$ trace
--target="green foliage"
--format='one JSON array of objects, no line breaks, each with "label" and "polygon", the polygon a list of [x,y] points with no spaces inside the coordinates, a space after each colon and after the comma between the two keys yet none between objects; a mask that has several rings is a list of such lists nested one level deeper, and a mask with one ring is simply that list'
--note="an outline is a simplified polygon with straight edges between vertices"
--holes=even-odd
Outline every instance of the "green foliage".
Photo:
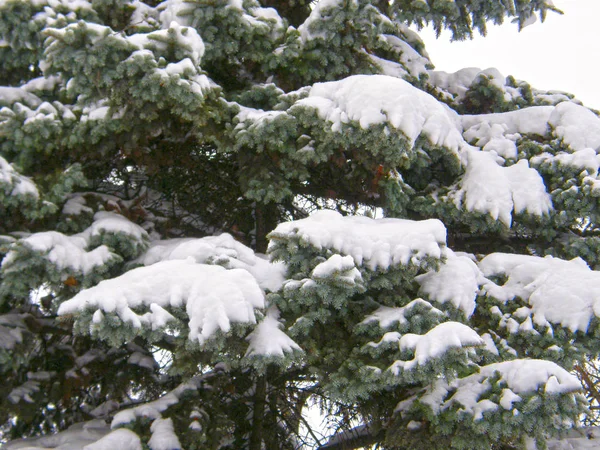
[{"label": "green foliage", "polygon": [[393,4],[392,10],[400,19],[416,24],[420,27],[427,23],[431,23],[439,34],[444,27],[451,31],[454,39],[459,40],[472,37],[473,30],[479,31],[482,35],[486,34],[488,21],[497,24],[503,23],[506,17],[512,18],[518,22],[519,28],[523,27],[526,21],[537,12],[538,12],[543,21],[548,11],[560,12],[551,3],[545,0],[510,2],[481,2],[473,0],[465,1],[458,4],[449,0],[433,2],[428,2],[417,0],[402,0]]}]

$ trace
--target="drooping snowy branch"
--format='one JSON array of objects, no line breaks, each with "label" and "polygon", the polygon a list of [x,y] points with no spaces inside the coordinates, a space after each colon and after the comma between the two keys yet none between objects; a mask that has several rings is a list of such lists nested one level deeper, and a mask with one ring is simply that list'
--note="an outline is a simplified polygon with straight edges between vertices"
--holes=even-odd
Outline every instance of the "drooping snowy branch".
[{"label": "drooping snowy branch", "polygon": [[544,258],[533,256],[496,253],[488,256],[478,265],[486,277],[505,277],[506,281],[499,285],[489,281],[483,287],[488,294],[504,303],[509,302],[517,297],[528,303],[530,309],[523,319],[531,318],[535,324],[541,327],[557,324],[569,329],[573,332],[580,331],[587,332],[593,319],[600,316],[600,299],[599,292],[600,274],[596,271],[592,271],[582,259],[567,261],[548,256]]},{"label": "drooping snowy branch", "polygon": [[[98,325],[104,320],[104,313],[114,313],[125,323],[129,323],[135,328],[145,328],[156,330],[166,326],[175,319],[165,308],[178,308],[185,311],[189,319],[189,339],[202,344],[217,331],[228,332],[232,323],[256,323],[254,308],[264,308],[264,294],[250,273],[241,269],[227,270],[220,266],[197,264],[191,259],[160,262],[147,267],[134,269],[119,277],[101,282],[97,286],[83,291],[60,306],[59,315],[95,310],[92,322]],[[142,316],[133,311],[138,308],[151,309]]]},{"label": "drooping snowy branch", "polygon": [[385,270],[394,265],[420,264],[428,258],[441,259],[441,247],[445,246],[446,230],[442,223],[436,220],[430,220],[418,222],[398,219],[381,219],[375,220],[365,217],[343,217],[338,213],[331,211],[319,211],[307,219],[281,224],[270,234],[270,251],[277,258],[278,247],[282,242],[293,241],[298,247],[311,246],[317,250],[330,249],[353,258],[356,265],[367,267],[372,270]]}]

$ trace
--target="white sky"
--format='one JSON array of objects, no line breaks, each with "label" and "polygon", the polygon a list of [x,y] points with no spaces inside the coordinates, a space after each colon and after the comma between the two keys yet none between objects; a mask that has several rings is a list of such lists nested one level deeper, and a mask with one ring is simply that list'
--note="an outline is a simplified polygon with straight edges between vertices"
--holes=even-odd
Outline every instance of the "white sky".
[{"label": "white sky", "polygon": [[600,27],[597,22],[600,17],[600,0],[554,0],[554,4],[563,11],[564,15],[549,12],[544,23],[538,21],[519,32],[517,25],[507,22],[500,26],[489,25],[487,37],[481,37],[478,33],[472,41],[450,42],[450,34],[445,31],[439,39],[435,39],[435,33],[430,29],[421,30],[419,34],[425,41],[426,49],[437,70],[452,72],[466,67],[497,68],[505,76],[512,75],[517,79],[527,81],[534,88],[565,91],[576,95],[586,106],[600,110]]}]

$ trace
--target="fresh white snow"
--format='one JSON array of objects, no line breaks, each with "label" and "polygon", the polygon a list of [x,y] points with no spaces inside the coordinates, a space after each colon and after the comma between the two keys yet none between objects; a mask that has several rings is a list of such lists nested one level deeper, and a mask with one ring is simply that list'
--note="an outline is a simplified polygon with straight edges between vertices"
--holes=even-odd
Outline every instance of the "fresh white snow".
[{"label": "fresh white snow", "polygon": [[367,324],[373,322],[377,322],[382,329],[387,329],[396,323],[403,325],[409,322],[405,315],[417,306],[421,307],[434,314],[445,315],[442,311],[434,307],[428,302],[422,299],[416,299],[401,307],[380,307],[363,320],[362,324]]},{"label": "fresh white snow", "polygon": [[8,163],[4,158],[0,156],[0,186],[8,195],[15,196],[23,196],[28,195],[35,199],[39,199],[39,193],[37,188],[33,182],[28,178],[18,173],[11,164]]},{"label": "fresh white snow", "polygon": [[518,97],[520,94],[518,90],[506,85],[505,77],[495,68],[490,68],[483,70],[474,67],[464,68],[454,73],[432,70],[428,71],[429,78],[429,82],[443,92],[447,92],[453,96],[456,100],[462,100],[468,90],[474,82],[484,77],[488,79],[494,86],[505,93],[505,100],[509,100],[514,96]]},{"label": "fresh white snow", "polygon": [[200,238],[190,238],[153,241],[147,251],[135,261],[148,266],[161,261],[182,260],[192,257],[197,263],[218,264],[228,268],[244,269],[254,276],[261,288],[272,291],[277,291],[281,286],[285,278],[286,266],[282,263],[272,263],[262,255],[254,253],[252,249],[235,240],[231,235],[224,233],[217,236],[211,236]]},{"label": "fresh white snow", "polygon": [[175,433],[172,419],[169,418],[165,419],[157,418],[151,424],[150,429],[152,434],[148,444],[151,450],[181,450],[182,446],[178,438]]},{"label": "fresh white snow", "polygon": [[[105,280],[93,287],[79,292],[76,296],[62,304],[58,310],[59,315],[71,314],[88,309],[96,309],[108,313],[116,313],[122,321],[131,323],[135,328],[145,326],[155,329],[164,327],[169,320],[174,320],[164,308],[180,308],[186,311],[189,318],[189,339],[201,344],[219,330],[225,332],[229,331],[232,322],[245,323],[256,323],[254,308],[261,308],[265,306],[263,292],[252,275],[245,270],[239,269],[228,270],[220,266],[200,264],[190,259],[158,262],[152,265],[131,270],[116,278]],[[147,307],[151,311],[139,316],[132,308]]]},{"label": "fresh white snow", "polygon": [[338,278],[352,285],[363,280],[359,270],[355,266],[354,260],[351,255],[343,256],[338,254],[334,254],[325,261],[317,265],[312,272],[312,278],[316,280],[326,279],[335,275]]},{"label": "fresh white snow", "polygon": [[[10,450],[105,450],[141,450],[141,445],[136,435],[129,430],[120,431],[115,435],[105,441],[100,440],[110,433],[110,429],[106,424],[104,420],[93,420],[87,422],[75,424],[64,431],[51,435],[35,438],[14,440],[4,445],[3,449]],[[115,445],[115,438],[123,440],[122,445]],[[112,441],[112,447],[101,446]],[[124,446],[128,443],[134,444],[128,447]],[[137,438],[138,446],[135,445],[135,438]]]},{"label": "fresh white snow", "polygon": [[512,166],[504,167],[498,164],[495,153],[481,151],[469,149],[466,154],[467,160],[466,171],[459,183],[460,189],[452,192],[448,195],[460,209],[463,205],[466,210],[487,213],[494,219],[498,220],[508,227],[512,225],[513,215],[525,212],[532,215],[542,216],[549,213],[553,208],[550,196],[547,192],[542,178],[536,170],[530,168],[527,160],[522,160]]},{"label": "fresh white snow", "polygon": [[[90,272],[95,268],[104,266],[112,259],[118,257],[104,245],[99,246],[92,250],[87,251],[88,241],[84,236],[79,235],[67,236],[61,233],[53,231],[37,233],[20,241],[19,242],[35,251],[45,254],[45,257],[60,270],[68,268],[81,273],[86,274]],[[10,270],[10,266],[19,253],[15,250],[11,250],[2,261],[2,270]]]},{"label": "fresh white snow", "polygon": [[[420,400],[424,404],[428,405],[433,411],[437,413],[456,404],[460,404],[460,410],[472,415],[475,420],[482,420],[484,412],[496,410],[500,407],[506,409],[511,408],[520,401],[518,397],[542,389],[548,394],[571,393],[581,391],[581,385],[577,377],[571,374],[553,362],[542,360],[533,360],[520,359],[482,366],[480,372],[463,378],[457,378],[449,383],[442,379],[438,380],[434,384]],[[492,387],[489,381],[496,373],[500,375],[500,380],[505,386],[498,405],[487,399],[480,399],[481,395],[488,391]],[[447,398],[451,390],[455,390],[454,394]]]},{"label": "fresh white snow", "polygon": [[563,152],[559,152],[555,155],[545,152],[540,155],[536,156],[531,159],[532,164],[555,163],[560,166],[571,167],[581,171],[586,170],[591,175],[595,177],[597,176],[600,165],[600,156],[591,148],[584,148],[586,149],[576,151],[572,153]]},{"label": "fresh white snow", "polygon": [[553,127],[555,136],[562,139],[564,143],[570,146],[572,150],[576,151],[591,148],[600,152],[600,118],[588,109],[580,105],[570,102],[562,102],[555,107],[548,121],[549,125]]},{"label": "fresh white snow", "polygon": [[489,133],[497,127],[501,127],[504,135],[529,134],[533,134],[544,136],[548,134],[549,128],[548,123],[554,111],[555,107],[551,106],[534,106],[513,111],[502,113],[475,115],[462,115],[460,118],[464,131],[465,137],[470,141],[475,139],[479,140],[476,145],[485,145],[485,139],[489,139]]},{"label": "fresh white snow", "polygon": [[[86,275],[96,268],[104,266],[112,260],[120,260],[120,256],[110,251],[106,245],[101,245],[93,249],[87,250],[91,239],[105,233],[124,234],[140,243],[148,239],[147,232],[121,215],[110,212],[101,211],[95,214],[93,224],[81,233],[70,236],[54,231],[36,233],[19,241],[20,244],[40,253],[60,270],[71,269],[81,274]],[[19,254],[19,250],[10,250],[2,262],[2,270],[10,270],[11,265]]]},{"label": "fresh white snow", "polygon": [[446,248],[445,252],[446,260],[437,271],[431,271],[425,274],[417,276],[416,280],[421,286],[420,293],[426,295],[432,300],[441,304],[449,302],[455,307],[463,311],[466,317],[470,317],[474,311],[476,306],[475,300],[479,291],[479,286],[483,283],[484,279],[483,275],[475,263],[467,256],[457,254]]},{"label": "fresh white snow", "polygon": [[400,349],[405,350],[409,349],[414,351],[414,358],[409,361],[396,360],[390,368],[391,372],[397,375],[404,370],[411,370],[418,366],[425,365],[433,359],[441,357],[452,348],[462,348],[485,345],[483,341],[476,331],[462,323],[449,321],[439,324],[423,335],[418,335],[410,333],[405,334],[400,338],[399,343]]},{"label": "fresh white snow", "polygon": [[[568,261],[548,256],[543,258],[534,256],[494,253],[484,258],[478,265],[486,277],[502,276],[508,279],[502,286],[489,281],[482,288],[491,296],[501,301],[506,302],[518,297],[530,304],[530,313],[524,310],[520,317],[531,317],[533,324],[544,327],[549,324],[558,324],[573,331],[581,331],[586,332],[592,318],[600,316],[600,272],[592,271],[582,259],[578,258]],[[520,330],[514,327],[514,332]]]},{"label": "fresh white snow", "polygon": [[143,448],[139,436],[129,429],[122,428],[122,429],[113,430],[105,436],[92,444],[85,446],[83,450],[114,450],[118,448],[120,450],[142,450]]},{"label": "fresh white snow", "polygon": [[302,351],[298,344],[297,344],[282,331],[283,324],[279,320],[279,311],[273,306],[268,309],[266,315],[247,338],[249,345],[247,350],[245,356],[270,356],[283,357],[286,353],[290,353],[294,351]]},{"label": "fresh white snow", "polygon": [[373,125],[384,124],[403,132],[412,146],[420,135],[424,135],[433,145],[444,147],[457,154],[464,147],[465,142],[456,123],[456,114],[438,102],[435,98],[401,79],[383,75],[355,75],[339,81],[314,84],[310,90],[308,97],[297,102],[295,106],[309,107],[316,110],[320,118],[330,123],[332,131],[342,131],[342,125],[351,121],[356,122],[365,129]]},{"label": "fresh white snow", "polygon": [[446,238],[446,229],[440,221],[435,219],[416,221],[397,219],[373,219],[365,217],[344,217],[335,211],[323,210],[312,214],[309,218],[281,224],[270,234],[271,246],[279,240],[298,239],[301,245],[310,245],[318,249],[328,248],[334,250],[344,256],[351,256],[358,267],[363,265],[372,270],[385,270],[397,265],[418,264],[426,258],[440,259]]}]

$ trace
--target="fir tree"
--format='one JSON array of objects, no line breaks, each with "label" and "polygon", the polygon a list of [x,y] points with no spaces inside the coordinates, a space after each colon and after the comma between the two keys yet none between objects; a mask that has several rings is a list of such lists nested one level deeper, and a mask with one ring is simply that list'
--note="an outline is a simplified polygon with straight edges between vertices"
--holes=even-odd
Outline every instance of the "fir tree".
[{"label": "fir tree", "polygon": [[[351,448],[379,443],[382,448],[520,449],[532,438],[540,449],[554,434],[576,427],[587,410],[580,380],[586,362],[600,353],[600,213],[600,117],[568,94],[541,91],[495,70],[466,69],[453,74],[436,71],[412,25],[448,28],[460,40],[508,18],[523,26],[531,16],[556,11],[549,0],[469,1],[268,0],[261,4],[256,0],[0,0],[0,375],[0,428],[6,448],[55,447],[57,442],[92,449],[296,449],[309,439],[327,448]],[[309,429],[302,411],[315,400],[341,431],[329,441]]]}]

